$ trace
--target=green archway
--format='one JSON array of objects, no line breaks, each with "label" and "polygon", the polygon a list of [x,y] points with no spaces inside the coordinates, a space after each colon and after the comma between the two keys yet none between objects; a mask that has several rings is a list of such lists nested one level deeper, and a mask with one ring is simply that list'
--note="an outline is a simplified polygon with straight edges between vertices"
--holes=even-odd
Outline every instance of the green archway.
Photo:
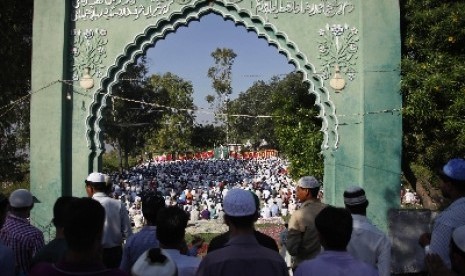
[{"label": "green archway", "polygon": [[[244,26],[279,49],[304,77],[304,81],[310,84],[310,93],[315,93],[322,123],[322,151],[325,157],[325,200],[331,204],[342,205],[342,192],[349,184],[358,183],[364,187],[372,204],[369,215],[376,223],[387,228],[387,209],[398,206],[398,191],[400,187],[401,125],[399,6],[394,1],[379,1],[372,3],[360,0],[310,0],[306,1],[234,0],[215,1],[193,0],[43,0],[35,6],[33,41],[32,88],[42,92],[32,95],[31,118],[31,189],[42,203],[35,206],[34,217],[40,226],[50,221],[52,207],[56,197],[69,194],[84,196],[83,181],[88,172],[99,170],[104,147],[100,125],[103,109],[119,74],[124,71],[128,64],[177,28],[210,13],[215,13]],[[86,89],[85,81],[93,81],[93,86]]]}]

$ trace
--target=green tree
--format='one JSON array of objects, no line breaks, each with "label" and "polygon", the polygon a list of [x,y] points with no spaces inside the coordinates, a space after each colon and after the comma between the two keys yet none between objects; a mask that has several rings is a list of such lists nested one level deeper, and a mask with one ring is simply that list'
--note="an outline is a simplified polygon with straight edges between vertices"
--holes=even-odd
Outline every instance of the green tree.
[{"label": "green tree", "polygon": [[402,77],[403,113],[403,150],[402,167],[404,174],[410,183],[424,200],[427,194],[422,184],[428,184],[431,180],[434,184],[434,179],[427,179],[423,177],[425,170],[433,172],[449,158],[458,157],[464,157],[465,149],[465,65],[465,17],[465,2],[461,1],[441,0],[428,0],[422,1],[407,0],[401,1],[402,21]]},{"label": "green tree", "polygon": [[272,115],[273,107],[272,97],[273,89],[273,84],[280,79],[275,79],[267,83],[262,80],[256,82],[246,91],[239,94],[238,98],[232,101],[229,106],[230,120],[230,135],[234,142],[240,142],[245,143],[250,140],[257,147],[261,139],[265,139],[268,143],[270,147],[277,147],[277,142],[274,133],[274,123]]},{"label": "green tree", "polygon": [[291,176],[295,179],[305,175],[312,175],[322,180],[323,172],[323,158],[321,154],[322,133],[319,131],[321,128],[321,121],[317,117],[318,111],[315,105],[315,96],[309,93],[309,88],[308,84],[302,82],[302,76],[298,73],[291,73],[284,79],[275,83],[272,97],[273,107],[273,114],[276,116],[275,121],[275,133],[280,149],[291,162],[290,171]]},{"label": "green tree", "polygon": [[171,73],[167,73],[163,75],[152,75],[150,78],[150,84],[154,87],[159,87],[162,95],[160,96],[164,99],[162,116],[160,120],[161,126],[153,135],[148,146],[152,152],[166,152],[186,151],[191,149],[191,139],[195,117],[193,112],[196,108],[193,103],[193,88],[191,83]]},{"label": "green tree", "polygon": [[129,167],[129,156],[133,156],[142,151],[148,136],[154,131],[160,127],[160,123],[161,115],[156,107],[145,103],[153,103],[160,98],[160,91],[150,86],[145,77],[147,72],[145,57],[136,63],[129,65],[126,71],[120,75],[118,83],[112,89],[113,96],[104,112],[104,118],[103,125],[105,129],[106,141],[112,145],[119,152],[120,170]]},{"label": "green tree", "polygon": [[196,125],[193,127],[191,140],[191,144],[194,149],[203,151],[209,149],[211,149],[225,139],[225,134],[223,130],[219,126],[215,126],[212,124],[208,124],[206,125]]},{"label": "green tree", "polygon": [[[218,48],[210,54],[214,60],[214,66],[210,67],[208,71],[207,75],[212,81],[212,86],[216,93],[216,97],[212,95],[208,95],[206,98],[207,102],[211,103],[221,113],[229,113],[228,106],[229,108],[229,96],[232,92],[232,88],[231,84],[232,80],[232,68],[234,61],[237,56],[232,49],[224,48]],[[222,121],[226,123],[226,143],[229,143],[229,116],[225,116],[227,117],[218,118]]]},{"label": "green tree", "polygon": [[0,73],[0,155],[0,183],[8,181],[23,181],[28,174],[29,168],[27,161],[27,154],[29,142],[29,98],[31,74],[32,30],[33,0],[18,1],[12,0],[2,0],[0,3],[0,36],[1,40],[0,45],[0,65],[2,69]]}]

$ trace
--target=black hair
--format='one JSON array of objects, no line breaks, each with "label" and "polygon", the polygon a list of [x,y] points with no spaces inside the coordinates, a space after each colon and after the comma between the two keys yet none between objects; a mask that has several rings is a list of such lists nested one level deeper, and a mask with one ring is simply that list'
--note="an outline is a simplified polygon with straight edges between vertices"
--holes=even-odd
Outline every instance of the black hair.
[{"label": "black hair", "polygon": [[156,222],[157,226],[156,235],[160,243],[168,247],[179,247],[184,240],[185,234],[185,228],[187,227],[188,219],[189,219],[187,213],[183,210],[175,206],[171,206],[162,209],[159,211]]},{"label": "black hair", "polygon": [[166,207],[164,198],[162,197],[161,193],[153,192],[147,192],[143,194],[142,193],[141,199],[142,197],[142,212],[149,225],[156,225],[157,217],[158,212],[162,209]]},{"label": "black hair", "polygon": [[452,178],[447,175],[441,170],[438,175],[439,177],[442,181],[450,183],[455,189],[461,193],[465,193],[465,180],[457,180]]},{"label": "black hair", "polygon": [[313,198],[317,198],[318,195],[320,190],[320,187],[317,187],[313,188],[309,188],[309,190]]},{"label": "black hair", "polygon": [[100,192],[107,192],[107,183],[105,182],[93,182],[85,181],[86,185],[90,186],[94,189]]},{"label": "black hair", "polygon": [[346,209],[347,209],[351,212],[349,213],[361,215],[366,215],[366,210],[368,206],[368,200],[360,204],[354,205],[345,205]]},{"label": "black hair", "polygon": [[248,228],[252,228],[254,224],[257,219],[257,213],[254,213],[254,214],[247,216],[235,217],[225,214],[223,218],[233,224],[236,228],[243,229]]},{"label": "black hair", "polygon": [[64,235],[68,245],[69,249],[80,252],[88,251],[94,243],[102,237],[105,217],[105,210],[99,202],[89,198],[78,198],[73,200],[69,204],[69,211],[64,223]]},{"label": "black hair", "polygon": [[348,244],[350,240],[352,232],[352,219],[351,215],[349,211],[343,208],[339,208],[331,206],[329,206],[320,211],[320,212],[315,218],[315,225],[320,235],[321,242],[325,249],[332,250],[341,251],[345,251]]},{"label": "black hair", "polygon": [[53,210],[53,219],[52,221],[56,228],[57,227],[62,227],[64,226],[64,222],[66,218],[68,215],[68,209],[70,202],[77,198],[70,196],[62,196],[57,199],[54,205]]}]

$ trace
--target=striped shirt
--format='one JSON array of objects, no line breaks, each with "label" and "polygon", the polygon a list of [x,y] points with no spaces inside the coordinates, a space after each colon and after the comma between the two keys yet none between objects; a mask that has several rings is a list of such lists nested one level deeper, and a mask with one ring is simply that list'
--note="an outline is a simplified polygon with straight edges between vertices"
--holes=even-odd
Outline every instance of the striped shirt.
[{"label": "striped shirt", "polygon": [[12,214],[8,214],[4,225],[0,232],[0,239],[5,245],[13,250],[15,254],[16,264],[20,272],[28,272],[31,265],[33,256],[44,246],[44,237],[42,232],[37,228],[31,225],[27,219],[18,217]]}]

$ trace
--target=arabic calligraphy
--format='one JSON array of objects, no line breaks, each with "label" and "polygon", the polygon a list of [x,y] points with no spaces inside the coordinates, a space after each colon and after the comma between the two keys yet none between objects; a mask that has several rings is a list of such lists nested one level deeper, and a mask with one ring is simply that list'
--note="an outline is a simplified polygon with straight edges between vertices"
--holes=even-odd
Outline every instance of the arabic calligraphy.
[{"label": "arabic calligraphy", "polygon": [[71,21],[88,20],[93,21],[101,19],[126,18],[131,17],[136,20],[142,17],[151,18],[159,16],[168,13],[175,0],[150,0],[152,4],[138,4],[136,0],[73,0],[72,4],[74,11],[71,16]]},{"label": "arabic calligraphy", "polygon": [[255,9],[256,13],[271,14],[287,13],[298,14],[308,14],[309,16],[318,15],[324,15],[328,17],[332,17],[336,15],[345,15],[352,12],[355,8],[354,4],[349,0],[324,0],[316,1],[320,3],[312,3],[311,1],[295,0],[256,0],[256,5]]}]

